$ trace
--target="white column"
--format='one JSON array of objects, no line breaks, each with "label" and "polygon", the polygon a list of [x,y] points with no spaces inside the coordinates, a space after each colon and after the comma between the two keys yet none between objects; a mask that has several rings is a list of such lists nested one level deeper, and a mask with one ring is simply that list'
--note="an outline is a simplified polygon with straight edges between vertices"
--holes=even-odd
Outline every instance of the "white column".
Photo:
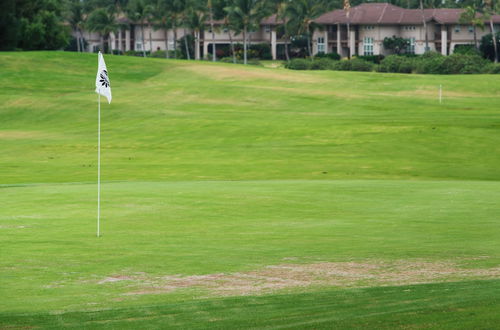
[{"label": "white column", "polygon": [[272,28],[271,35],[271,45],[272,59],[275,60],[277,59],[277,48],[276,33],[276,29],[274,28]]},{"label": "white column", "polygon": [[350,55],[351,57],[356,55],[357,53],[355,39],[355,31],[351,25],[349,40]]},{"label": "white column", "polygon": [[130,49],[130,29],[127,29],[125,32],[125,39],[126,43],[125,47],[125,51],[129,51]]},{"label": "white column", "polygon": [[118,31],[118,45],[119,43],[118,49],[119,51],[123,51],[122,42],[122,32],[121,27]]},{"label": "white column", "polygon": [[195,31],[195,60],[200,60],[200,33],[199,31]]},{"label": "white column", "polygon": [[203,55],[204,58],[208,58],[208,48],[209,44],[207,40],[204,40],[203,43],[204,48]]},{"label": "white column", "polygon": [[441,25],[441,51],[442,55],[447,55],[447,30],[445,24]]},{"label": "white column", "polygon": [[325,49],[324,50],[325,54],[328,53],[329,53],[329,48],[328,50],[329,45],[328,38],[328,28],[327,26],[324,32],[324,41],[325,47],[324,45]]},{"label": "white column", "polygon": [[341,57],[343,56],[342,52],[341,35],[341,25],[339,24],[337,24],[337,52]]},{"label": "white column", "polygon": [[113,32],[111,32],[109,38],[110,49],[111,51],[115,49],[116,37],[115,33]]}]

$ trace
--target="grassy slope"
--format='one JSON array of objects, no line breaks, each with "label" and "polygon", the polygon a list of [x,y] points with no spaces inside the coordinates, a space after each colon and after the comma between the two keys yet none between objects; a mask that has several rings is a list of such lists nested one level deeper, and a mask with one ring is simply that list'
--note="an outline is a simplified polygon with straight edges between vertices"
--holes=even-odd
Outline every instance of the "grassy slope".
[{"label": "grassy slope", "polygon": [[[382,75],[371,73],[297,72],[206,63],[195,63],[107,56],[114,97],[112,105],[103,105],[103,176],[108,183],[103,186],[104,239],[94,239],[95,186],[87,183],[95,181],[95,98],[92,93],[96,62],[95,55],[48,53],[0,53],[0,205],[1,324],[76,324],[90,319],[131,318],[126,325],[147,311],[154,316],[144,321],[201,327],[207,319],[189,316],[194,309],[201,315],[214,315],[215,326],[265,324],[323,327],[333,320],[360,327],[368,323],[434,325],[478,324],[498,321],[490,312],[499,305],[498,282],[465,282],[416,286],[415,296],[408,298],[399,286],[388,296],[384,289],[349,289],[325,293],[311,292],[290,297],[274,295],[257,298],[233,298],[184,302],[191,297],[203,297],[205,293],[182,290],[171,294],[122,298],[130,289],[125,285],[98,285],[95,280],[114,274],[145,272],[152,275],[181,274],[186,275],[244,271],[279,263],[292,256],[298,262],[361,260],[463,260],[465,267],[496,267],[500,260],[498,218],[500,193],[498,89],[495,76],[432,76]],[[436,103],[436,86],[443,83],[446,102],[441,106]],[[57,318],[43,316],[47,311],[76,311]],[[382,305],[389,313],[361,308],[365,304]],[[78,310],[114,308],[93,316]],[[306,309],[282,302],[289,299],[312,306]],[[165,316],[165,312],[178,307],[187,311]],[[272,308],[253,309],[254,300]],[[21,318],[18,312],[39,313]],[[345,306],[345,313],[333,313],[340,306]],[[406,301],[415,301],[408,313]],[[240,306],[236,314],[227,306]]]}]

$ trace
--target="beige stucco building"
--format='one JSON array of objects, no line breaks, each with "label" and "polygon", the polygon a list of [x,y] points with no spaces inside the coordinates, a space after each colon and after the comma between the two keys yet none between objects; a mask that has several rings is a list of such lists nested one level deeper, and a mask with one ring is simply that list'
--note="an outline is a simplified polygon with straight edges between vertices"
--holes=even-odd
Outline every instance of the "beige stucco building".
[{"label": "beige stucco building", "polygon": [[[390,51],[383,48],[383,38],[395,36],[410,39],[410,44],[406,52],[422,54],[426,51],[426,30],[428,42],[428,50],[440,52],[444,55],[452,54],[457,45],[474,43],[474,28],[459,23],[462,9],[405,9],[386,3],[365,3],[350,9],[349,13],[344,10],[336,10],[325,13],[314,21],[322,27],[313,33],[313,52],[337,53],[344,57],[352,55],[388,55]],[[154,30],[145,25],[142,30],[140,25],[122,19],[122,25],[128,25],[128,29],[120,29],[109,37],[109,47],[114,50],[126,51],[131,50],[139,51],[143,50],[150,51],[174,49],[174,31]],[[232,42],[243,44],[243,35],[225,29],[222,21],[215,21],[213,34],[208,22],[204,31],[195,35],[198,41],[195,50],[195,58],[207,57],[212,46],[228,45]],[[271,46],[272,57],[276,60],[278,46],[285,43],[276,30],[279,24],[274,15],[261,21],[259,29],[248,34],[250,44],[267,43]],[[95,51],[100,43],[100,35],[96,33],[84,32],[84,37],[88,44],[87,51]],[[484,30],[476,29],[477,39],[490,32],[487,23]],[[189,30],[179,28],[176,32],[177,39],[182,38]],[[496,31],[500,25],[500,16],[494,15],[493,20]],[[425,19],[427,29],[423,28]]]},{"label": "beige stucco building", "polygon": [[[460,16],[463,9],[405,9],[386,3],[365,3],[350,9],[349,14],[343,10],[335,10],[324,14],[314,21],[324,27],[315,31],[313,38],[313,45],[314,53],[323,52],[335,52],[344,57],[351,55],[388,55],[389,51],[383,48],[383,42],[385,38],[395,36],[410,39],[410,45],[406,51],[410,53],[423,54],[426,50],[426,32],[427,30],[428,50],[440,52],[444,55],[452,54],[457,45],[474,44],[474,30],[472,26],[460,24]],[[477,39],[489,33],[488,24],[485,24],[485,29],[476,29]],[[500,16],[494,15],[493,20],[497,32],[500,24]],[[424,19],[428,28],[424,28]]]}]

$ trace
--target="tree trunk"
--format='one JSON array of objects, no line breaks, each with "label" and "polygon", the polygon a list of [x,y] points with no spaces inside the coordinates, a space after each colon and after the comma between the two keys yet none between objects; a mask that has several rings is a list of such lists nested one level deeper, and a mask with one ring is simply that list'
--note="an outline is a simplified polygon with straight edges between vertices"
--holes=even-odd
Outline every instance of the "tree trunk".
[{"label": "tree trunk", "polygon": [[247,27],[245,24],[243,32],[244,46],[244,63],[246,66],[247,62]]},{"label": "tree trunk", "polygon": [[235,53],[234,44],[231,33],[231,31],[228,27],[228,34],[230,41],[230,46],[232,55],[233,63],[236,64],[236,58]]},{"label": "tree trunk", "polygon": [[177,31],[175,23],[173,26],[174,40],[174,59],[178,58],[177,57]]},{"label": "tree trunk", "polygon": [[197,30],[195,32],[195,60],[200,60],[200,32],[201,31]]},{"label": "tree trunk", "polygon": [[216,60],[216,52],[215,39],[215,35],[213,17],[213,11],[211,3],[211,0],[209,3],[210,25],[211,25],[212,41],[212,61],[215,62]]},{"label": "tree trunk", "polygon": [[422,20],[424,28],[425,34],[425,52],[429,51],[429,47],[428,34],[427,25],[424,12],[423,4],[423,0],[420,0],[420,5]]},{"label": "tree trunk", "polygon": [[290,60],[288,45],[288,42],[289,38],[287,35],[285,39],[285,45],[284,43],[285,49],[285,54],[287,62],[291,61]]},{"label": "tree trunk", "polygon": [[492,37],[494,49],[495,58],[494,61],[496,63],[498,63],[498,56],[497,41],[494,28],[492,17],[490,15],[490,20],[489,20],[491,32],[492,33]]},{"label": "tree trunk", "polygon": [[85,52],[84,40],[83,33],[80,28],[79,30],[78,28],[78,32],[80,36],[79,40],[81,44],[80,47],[83,53],[84,52]]},{"label": "tree trunk", "polygon": [[284,33],[285,45],[284,43],[285,51],[285,56],[288,63],[290,60],[288,46],[289,37],[286,24],[286,20],[284,18],[283,20]]},{"label": "tree trunk", "polygon": [[81,52],[80,37],[78,32],[75,28],[74,32],[75,31],[76,38],[77,48],[77,52],[79,53]]},{"label": "tree trunk", "polygon": [[476,27],[474,24],[473,28],[474,42],[474,44],[476,49],[479,49],[477,39]]},{"label": "tree trunk", "polygon": [[189,48],[187,40],[187,32],[185,27],[184,30],[184,42],[186,54],[188,60],[192,59],[190,57],[190,55]]},{"label": "tree trunk", "polygon": [[309,56],[312,61],[313,59],[311,45],[311,38],[309,28],[307,28],[307,47]]},{"label": "tree trunk", "polygon": [[168,33],[168,29],[166,28],[164,28],[164,35],[165,47],[165,51],[166,55],[165,55],[168,60],[169,57],[169,52],[168,45],[169,47]]},{"label": "tree trunk", "polygon": [[150,51],[150,55],[151,54],[153,53],[152,38],[152,28],[151,24],[148,24],[149,34]]},{"label": "tree trunk", "polygon": [[112,54],[112,43],[111,38],[109,33],[107,36],[108,49],[108,53],[111,54]]},{"label": "tree trunk", "polygon": [[143,57],[146,57],[145,47],[144,34],[144,24],[145,23],[141,22],[141,37],[142,45]]}]

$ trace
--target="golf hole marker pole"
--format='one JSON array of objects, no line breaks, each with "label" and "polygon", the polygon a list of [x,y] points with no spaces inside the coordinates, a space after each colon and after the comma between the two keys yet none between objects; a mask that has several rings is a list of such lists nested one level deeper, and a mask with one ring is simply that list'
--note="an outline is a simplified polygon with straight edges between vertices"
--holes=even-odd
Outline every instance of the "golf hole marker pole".
[{"label": "golf hole marker pole", "polygon": [[100,237],[100,195],[101,189],[100,170],[100,166],[101,124],[101,107],[100,96],[102,95],[106,97],[109,104],[112,98],[110,84],[107,69],[101,51],[98,54],[98,69],[96,79],[96,90],[95,90],[98,95],[98,149],[97,153],[98,161],[97,196],[97,237]]},{"label": "golf hole marker pole", "polygon": [[100,139],[101,127],[100,102],[100,93],[98,93],[98,176],[97,181],[98,179],[97,200],[97,237],[100,237]]}]

